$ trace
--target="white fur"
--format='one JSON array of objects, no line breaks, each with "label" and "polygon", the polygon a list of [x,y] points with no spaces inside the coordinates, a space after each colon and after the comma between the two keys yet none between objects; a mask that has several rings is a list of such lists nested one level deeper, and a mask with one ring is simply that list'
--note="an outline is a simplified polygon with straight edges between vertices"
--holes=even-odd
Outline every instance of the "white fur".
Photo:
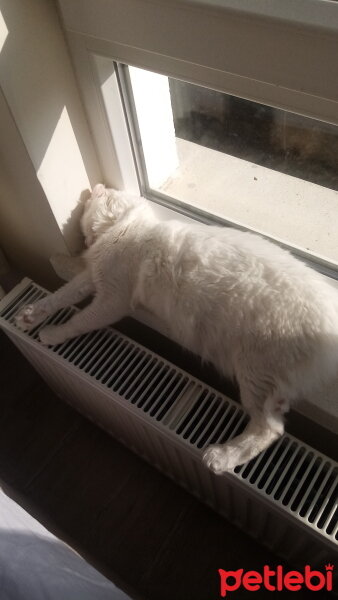
[{"label": "white fur", "polygon": [[275,245],[255,235],[231,229],[175,221],[163,222],[156,219],[149,203],[145,199],[106,189],[100,183],[94,189],[83,214],[82,227],[88,248],[84,255],[86,269],[55,293],[24,309],[17,318],[17,326],[28,330],[57,310],[93,294],[92,303],[72,317],[67,323],[42,329],[39,340],[46,344],[58,344],[70,338],[112,323],[142,306],[164,321],[172,337],[185,347],[199,354],[204,360],[212,362],[222,374],[236,377],[240,387],[241,400],[251,419],[244,432],[224,445],[210,446],[204,453],[204,461],[216,473],[221,473],[251,459],[267,447],[284,432],[283,413],[288,410],[290,401],[302,397],[338,373],[338,302],[334,290],[315,272]]}]

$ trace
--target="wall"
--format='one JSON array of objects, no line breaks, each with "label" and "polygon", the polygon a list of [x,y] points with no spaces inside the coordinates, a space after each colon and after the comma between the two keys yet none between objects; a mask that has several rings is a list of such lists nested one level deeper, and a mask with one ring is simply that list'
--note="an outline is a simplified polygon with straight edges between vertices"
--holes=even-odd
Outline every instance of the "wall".
[{"label": "wall", "polygon": [[52,282],[53,276],[47,260],[52,253],[63,251],[76,252],[80,249],[82,241],[79,233],[77,216],[82,192],[101,179],[101,175],[87,122],[77,88],[67,48],[54,3],[50,0],[0,0],[0,83],[2,91],[0,98],[1,137],[0,142],[0,244],[8,257],[18,268],[42,283]]}]

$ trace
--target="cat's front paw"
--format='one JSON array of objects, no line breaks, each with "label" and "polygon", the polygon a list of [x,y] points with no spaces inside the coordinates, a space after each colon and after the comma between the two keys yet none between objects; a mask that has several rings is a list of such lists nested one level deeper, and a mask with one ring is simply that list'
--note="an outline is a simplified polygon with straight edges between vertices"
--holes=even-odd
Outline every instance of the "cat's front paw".
[{"label": "cat's front paw", "polygon": [[44,327],[39,333],[39,339],[42,344],[49,346],[57,345],[62,343],[68,339],[64,332],[57,326],[49,325],[51,326]]},{"label": "cat's front paw", "polygon": [[238,446],[224,444],[226,445],[213,445],[208,447],[203,454],[203,460],[210,470],[212,470],[215,474],[220,475],[226,472],[232,472],[235,467],[246,462],[247,459],[244,455],[243,449]]},{"label": "cat's front paw", "polygon": [[15,317],[15,323],[18,328],[23,331],[30,331],[34,327],[40,323],[47,317],[47,313],[43,310],[38,308],[37,305],[29,304],[22,308],[19,312]]}]

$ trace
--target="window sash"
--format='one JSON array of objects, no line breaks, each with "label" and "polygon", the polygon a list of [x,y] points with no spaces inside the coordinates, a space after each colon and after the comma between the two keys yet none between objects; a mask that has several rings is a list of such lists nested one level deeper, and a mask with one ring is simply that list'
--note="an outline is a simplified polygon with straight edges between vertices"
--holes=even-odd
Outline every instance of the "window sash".
[{"label": "window sash", "polygon": [[58,0],[68,35],[80,35],[88,50],[111,57],[117,61],[164,74],[254,101],[332,123],[338,125],[338,88],[337,67],[338,45],[338,3],[325,0],[272,0],[268,3],[262,0],[173,0],[167,3],[163,0]]},{"label": "window sash", "polygon": [[230,226],[245,231],[251,231],[259,234],[286,249],[323,274],[332,278],[338,279],[338,275],[337,266],[327,259],[314,255],[295,244],[285,242],[265,232],[263,233],[249,226],[241,224],[229,218],[219,216],[166,194],[151,187],[148,181],[146,163],[143,151],[141,134],[138,125],[137,113],[134,101],[132,87],[128,67],[127,65],[116,63],[115,67],[118,78],[119,88],[124,105],[126,118],[128,122],[131,141],[134,151],[138,175],[141,194],[147,198],[167,208],[173,209],[183,215],[198,221],[212,225]]},{"label": "window sash", "polygon": [[[147,181],[139,134],[126,77],[119,63],[138,67],[278,108],[338,125],[338,80],[336,76],[338,49],[338,4],[323,0],[298,0],[296,9],[292,0],[272,0],[267,10],[264,0],[174,0],[168,3],[163,0],[71,0],[59,0],[60,7],[70,47],[106,183],[114,186],[142,192],[150,199],[185,215],[204,222],[235,226],[239,225],[150,189]],[[313,257],[303,250],[282,242],[282,246],[286,247],[326,275],[338,278],[337,266],[324,259]],[[110,87],[108,99],[103,97],[102,81],[98,76],[100,60],[115,63],[115,80]],[[114,115],[109,115],[111,97],[114,101]],[[123,126],[116,132],[116,124],[123,122]],[[119,97],[122,91],[122,105]]]}]

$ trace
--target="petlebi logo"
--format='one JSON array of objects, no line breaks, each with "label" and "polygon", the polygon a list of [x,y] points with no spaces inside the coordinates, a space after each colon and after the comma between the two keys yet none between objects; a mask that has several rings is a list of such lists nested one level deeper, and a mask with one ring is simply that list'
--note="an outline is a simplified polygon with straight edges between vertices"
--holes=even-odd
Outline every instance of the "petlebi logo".
[{"label": "petlebi logo", "polygon": [[[253,570],[245,571],[242,569],[228,571],[223,569],[218,570],[220,578],[220,594],[222,598],[226,597],[231,598],[231,594],[242,588],[248,591],[257,591],[263,588],[269,591],[298,591],[302,589],[307,589],[314,592],[323,590],[332,591],[332,577],[334,565],[328,563],[323,571],[312,569],[310,565],[305,565],[304,570],[300,571],[293,570],[287,571],[280,565],[273,569],[266,565],[264,565],[262,573]],[[233,594],[233,599],[235,600],[236,594]]]}]

